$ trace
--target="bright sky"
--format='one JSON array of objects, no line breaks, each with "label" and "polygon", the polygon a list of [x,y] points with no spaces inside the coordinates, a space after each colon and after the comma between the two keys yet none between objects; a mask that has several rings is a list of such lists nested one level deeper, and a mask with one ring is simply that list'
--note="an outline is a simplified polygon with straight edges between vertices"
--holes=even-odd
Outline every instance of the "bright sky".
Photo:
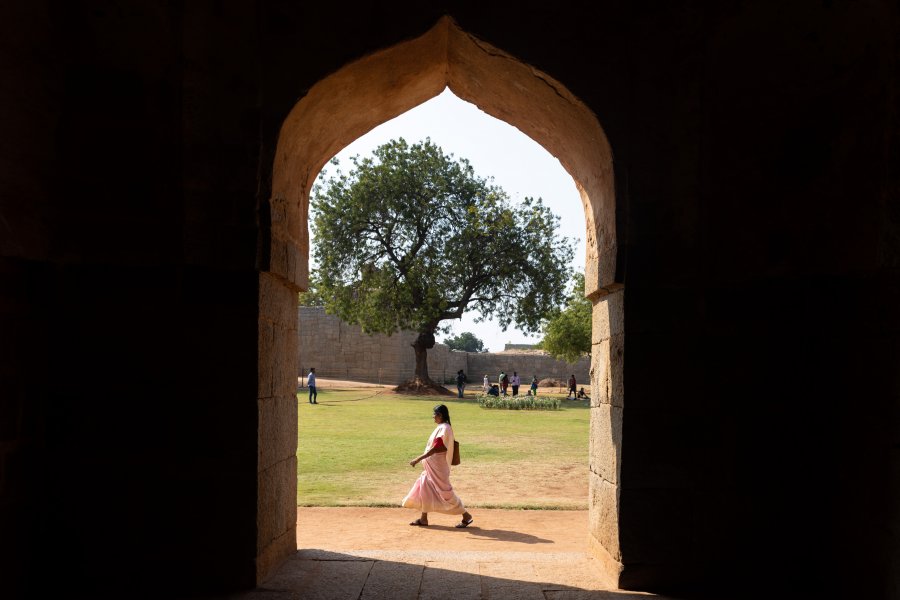
[{"label": "bright sky", "polygon": [[[346,172],[351,168],[350,157],[355,155],[368,156],[377,147],[392,139],[402,137],[411,144],[421,141],[428,137],[446,153],[469,160],[478,176],[494,179],[494,183],[503,188],[515,203],[527,196],[541,198],[561,220],[561,235],[576,240],[572,269],[583,272],[585,228],[584,213],[575,183],[556,158],[519,130],[482,112],[475,106],[456,97],[448,89],[438,96],[379,126],[352,143],[337,154],[341,169]],[[450,336],[469,331],[482,340],[489,351],[502,351],[506,343],[537,343],[541,336],[529,337],[511,327],[503,332],[495,322],[488,320],[476,324],[477,311],[469,311],[459,320],[453,321]],[[438,342],[449,336],[438,334]]]}]

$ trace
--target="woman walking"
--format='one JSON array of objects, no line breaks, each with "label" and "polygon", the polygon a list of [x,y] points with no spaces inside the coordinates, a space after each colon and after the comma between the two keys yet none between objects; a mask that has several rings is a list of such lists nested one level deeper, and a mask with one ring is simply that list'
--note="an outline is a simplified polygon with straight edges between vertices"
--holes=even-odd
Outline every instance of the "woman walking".
[{"label": "woman walking", "polygon": [[409,524],[415,526],[428,526],[428,512],[436,512],[455,515],[462,515],[462,520],[454,527],[465,528],[473,522],[473,518],[455,492],[450,482],[450,469],[453,453],[454,434],[451,425],[448,408],[443,404],[434,407],[433,414],[434,421],[437,425],[426,444],[424,453],[408,463],[414,467],[418,462],[423,462],[424,470],[402,502],[402,506],[420,511],[422,516]]}]

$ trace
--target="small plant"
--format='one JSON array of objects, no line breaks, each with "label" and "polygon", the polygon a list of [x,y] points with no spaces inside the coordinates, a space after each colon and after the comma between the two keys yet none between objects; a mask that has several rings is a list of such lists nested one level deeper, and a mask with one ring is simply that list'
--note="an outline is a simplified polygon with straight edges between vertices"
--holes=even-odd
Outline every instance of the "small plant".
[{"label": "small plant", "polygon": [[528,410],[558,410],[560,405],[560,400],[557,398],[542,396],[505,396],[479,395],[478,402],[481,407],[487,409]]}]

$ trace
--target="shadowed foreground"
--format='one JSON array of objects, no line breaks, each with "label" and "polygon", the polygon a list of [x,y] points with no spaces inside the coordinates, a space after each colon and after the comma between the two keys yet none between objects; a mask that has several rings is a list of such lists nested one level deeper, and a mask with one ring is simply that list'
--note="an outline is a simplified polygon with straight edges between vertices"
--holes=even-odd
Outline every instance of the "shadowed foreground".
[{"label": "shadowed foreground", "polygon": [[609,582],[601,578],[599,566],[587,553],[587,511],[472,510],[476,521],[467,529],[454,529],[457,517],[432,513],[427,529],[406,525],[417,514],[406,509],[350,508],[300,508],[298,515],[298,552],[256,590],[235,596],[234,600],[278,600],[290,598],[355,599],[446,599],[626,600],[661,596],[611,589]]}]

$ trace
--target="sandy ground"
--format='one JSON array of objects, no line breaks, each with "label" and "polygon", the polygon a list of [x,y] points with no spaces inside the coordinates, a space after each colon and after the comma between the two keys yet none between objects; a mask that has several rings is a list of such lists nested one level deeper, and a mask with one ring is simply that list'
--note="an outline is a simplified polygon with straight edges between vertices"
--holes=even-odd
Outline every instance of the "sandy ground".
[{"label": "sandy ground", "polygon": [[415,527],[407,524],[419,516],[416,511],[400,508],[339,508],[303,507],[298,510],[297,544],[299,549],[319,549],[337,551],[364,550],[407,550],[411,548],[439,548],[445,551],[470,551],[551,553],[572,552],[587,552],[588,511],[550,511],[470,509],[475,521],[468,527],[460,530],[454,527],[461,517],[435,513],[429,514],[429,527]]},{"label": "sandy ground", "polygon": [[[396,385],[386,385],[354,381],[325,378],[317,376],[317,388],[339,388],[344,389],[367,388],[379,388],[387,390],[393,389]],[[306,377],[305,376],[297,378],[298,391],[306,382]]]}]

